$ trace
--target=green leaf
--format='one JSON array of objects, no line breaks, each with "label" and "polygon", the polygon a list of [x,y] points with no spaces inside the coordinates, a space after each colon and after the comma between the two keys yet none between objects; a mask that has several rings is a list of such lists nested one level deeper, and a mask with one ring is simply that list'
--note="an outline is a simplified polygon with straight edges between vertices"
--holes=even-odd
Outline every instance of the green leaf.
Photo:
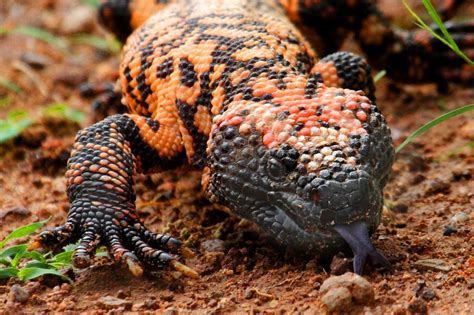
[{"label": "green leaf", "polygon": [[55,269],[51,264],[43,262],[35,261],[30,261],[32,262],[28,262],[25,266],[25,268],[34,268],[51,269]]},{"label": "green leaf", "polygon": [[60,272],[56,270],[44,268],[36,267],[25,267],[27,268],[23,268],[18,272],[18,276],[20,280],[25,281],[31,280],[45,275],[52,275],[60,277],[72,283],[72,280],[68,277],[64,275]]},{"label": "green leaf", "polygon": [[52,263],[55,262],[67,265],[70,264],[72,264],[72,259],[73,251],[65,251],[56,255],[51,259],[48,261]]},{"label": "green leaf", "polygon": [[13,100],[11,96],[5,96],[7,97],[0,98],[0,107],[5,107],[11,104],[12,100]]},{"label": "green leaf", "polygon": [[380,71],[375,75],[373,79],[374,83],[378,82],[381,79],[385,76],[387,72],[385,71],[387,70],[382,70]]},{"label": "green leaf", "polygon": [[396,148],[396,153],[400,152],[407,144],[411,143],[414,139],[427,131],[437,125],[451,118],[462,114],[466,112],[474,110],[474,104],[470,104],[464,106],[460,108],[455,109],[447,113],[440,116],[424,125],[411,134],[407,139]]},{"label": "green leaf", "polygon": [[1,76],[0,77],[0,87],[7,89],[16,93],[21,93],[22,91],[22,89],[20,87],[10,80]]},{"label": "green leaf", "polygon": [[20,227],[11,232],[4,240],[0,241],[0,249],[3,248],[6,243],[12,240],[20,238],[27,236],[31,234],[43,226],[44,226],[45,223],[49,221],[49,219],[37,222],[24,226]]},{"label": "green leaf", "polygon": [[121,46],[119,41],[112,37],[107,37],[105,38],[94,35],[88,34],[78,34],[70,37],[71,41],[76,44],[83,44],[88,45],[100,50],[113,54],[120,52]]},{"label": "green leaf", "polygon": [[62,38],[55,35],[43,29],[35,27],[25,25],[12,29],[10,33],[23,35],[31,37],[42,41],[52,45],[59,49],[63,51],[67,51],[68,46],[66,41]]},{"label": "green leaf", "polygon": [[0,120],[0,143],[3,143],[17,136],[25,129],[32,124],[32,120],[29,117],[29,113],[23,110],[16,109],[9,112],[7,116],[6,120]]},{"label": "green leaf", "polygon": [[18,270],[17,268],[9,267],[7,268],[0,268],[0,279],[4,279],[17,276],[18,272]]},{"label": "green leaf", "polygon": [[71,108],[66,104],[62,103],[54,103],[47,106],[47,107],[43,109],[43,114],[46,116],[58,116],[62,118],[66,119],[79,123],[83,122],[85,119],[85,114],[82,112],[78,110]]},{"label": "green leaf", "polygon": [[83,3],[90,6],[94,8],[98,8],[100,3],[99,0],[82,0],[82,4]]},{"label": "green leaf", "polygon": [[[19,245],[15,245],[1,251],[0,254],[0,259],[8,261],[7,259],[10,259],[15,256],[19,253],[23,253],[26,252],[27,248],[27,245],[25,244],[21,244]],[[11,263],[11,261],[8,262]]]}]

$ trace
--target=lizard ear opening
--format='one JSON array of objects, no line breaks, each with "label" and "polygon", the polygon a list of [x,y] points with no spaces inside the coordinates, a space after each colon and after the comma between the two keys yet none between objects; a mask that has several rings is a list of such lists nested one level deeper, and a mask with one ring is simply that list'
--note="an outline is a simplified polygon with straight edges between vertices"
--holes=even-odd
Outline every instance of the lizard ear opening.
[{"label": "lizard ear opening", "polygon": [[371,258],[373,263],[378,263],[388,270],[392,269],[391,263],[373,246],[370,240],[366,223],[361,221],[357,221],[350,224],[345,224],[335,225],[334,228],[348,244],[354,253],[353,268],[355,273],[361,275],[366,261],[367,257]]}]

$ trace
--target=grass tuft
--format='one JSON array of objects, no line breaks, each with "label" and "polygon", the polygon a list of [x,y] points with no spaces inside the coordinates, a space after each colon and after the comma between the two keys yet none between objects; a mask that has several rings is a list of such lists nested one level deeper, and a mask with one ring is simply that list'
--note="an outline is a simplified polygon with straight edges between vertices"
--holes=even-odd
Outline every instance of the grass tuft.
[{"label": "grass tuft", "polygon": [[474,110],[474,104],[470,104],[453,110],[440,116],[433,120],[425,124],[419,128],[414,132],[402,143],[396,148],[396,153],[400,152],[405,146],[411,142],[416,138],[435,126],[445,121],[454,117],[462,114],[466,112]]},{"label": "grass tuft", "polygon": [[427,24],[423,20],[408,4],[406,0],[402,0],[404,6],[414,18],[416,22],[415,22],[420,28],[424,29],[429,32],[438,39],[453,50],[454,52],[462,58],[469,64],[472,66],[474,65],[474,61],[470,59],[463,53],[446,28],[441,18],[432,4],[430,0],[422,0],[424,6],[426,10],[432,19],[434,23],[438,26],[441,31],[441,34],[439,34],[435,31]]},{"label": "grass tuft", "polygon": [[[21,238],[28,237],[46,224],[48,220],[44,220],[20,227],[11,232],[7,237],[0,242],[0,279],[13,278],[17,278],[23,281],[28,281],[46,275],[51,275],[59,277],[71,283],[71,279],[63,274],[62,270],[73,268],[72,260],[72,256],[77,244],[68,245],[64,247],[64,251],[58,254],[54,255],[50,253],[43,253],[36,251],[28,251],[28,243],[23,243],[3,249],[6,244],[10,242]],[[108,256],[104,248],[98,248],[96,256]]]}]

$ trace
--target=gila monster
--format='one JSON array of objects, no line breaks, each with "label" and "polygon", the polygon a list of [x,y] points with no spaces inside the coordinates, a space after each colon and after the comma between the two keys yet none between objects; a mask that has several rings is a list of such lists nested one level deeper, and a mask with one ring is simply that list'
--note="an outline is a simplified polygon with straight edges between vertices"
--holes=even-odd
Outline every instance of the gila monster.
[{"label": "gila monster", "polygon": [[[100,7],[100,19],[125,42],[120,67],[122,101],[130,113],[110,116],[78,133],[67,167],[67,192],[71,205],[65,225],[40,233],[32,247],[62,248],[65,244],[81,240],[73,256],[76,267],[88,266],[97,246],[104,243],[115,260],[125,262],[134,275],[141,275],[144,267],[155,268],[171,264],[177,268],[181,243],[172,236],[150,232],[139,219],[135,206],[134,175],[165,170],[188,164],[203,170],[202,185],[209,199],[227,207],[235,214],[253,222],[280,242],[300,252],[329,256],[349,245],[354,254],[354,272],[361,274],[367,257],[389,269],[389,261],[373,247],[369,238],[380,222],[383,199],[382,191],[388,179],[394,155],[390,131],[375,102],[371,69],[365,59],[352,53],[336,51],[348,31],[352,31],[370,61],[378,67],[383,66],[391,76],[414,82],[439,81],[472,81],[474,75],[424,31],[396,31],[369,0],[174,0],[107,0]],[[472,45],[473,22],[447,25],[461,42],[462,47]],[[313,48],[303,35],[302,30],[318,35],[320,44]],[[322,59],[317,56],[332,52]]]}]

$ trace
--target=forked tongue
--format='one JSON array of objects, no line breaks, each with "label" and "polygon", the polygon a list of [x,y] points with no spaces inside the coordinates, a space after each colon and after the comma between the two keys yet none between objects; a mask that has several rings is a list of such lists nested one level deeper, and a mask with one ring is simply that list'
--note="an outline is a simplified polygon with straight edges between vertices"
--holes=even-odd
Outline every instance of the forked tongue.
[{"label": "forked tongue", "polygon": [[361,275],[367,258],[369,255],[373,263],[377,263],[389,270],[393,269],[390,263],[373,245],[370,240],[366,223],[362,221],[358,221],[350,224],[336,225],[333,227],[349,245],[354,254],[353,267],[355,273]]}]

